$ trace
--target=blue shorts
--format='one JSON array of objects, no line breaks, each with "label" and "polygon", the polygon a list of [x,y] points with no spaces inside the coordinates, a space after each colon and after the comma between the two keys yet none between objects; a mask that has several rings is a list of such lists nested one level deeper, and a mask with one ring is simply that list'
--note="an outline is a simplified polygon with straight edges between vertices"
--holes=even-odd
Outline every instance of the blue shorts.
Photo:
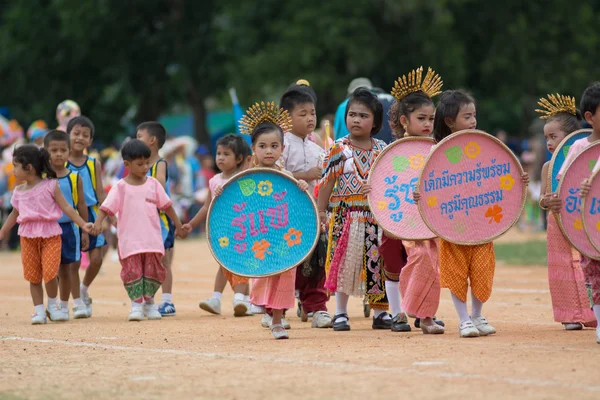
[{"label": "blue shorts", "polygon": [[80,261],[81,255],[81,242],[79,229],[74,222],[59,223],[62,230],[61,238],[62,242],[61,253],[61,264],[69,264]]},{"label": "blue shorts", "polygon": [[[100,248],[108,244],[107,243],[103,234],[99,234],[101,235],[95,236],[89,235],[89,246],[86,252],[88,252],[96,248]],[[88,222],[95,223],[97,217],[98,209],[98,205],[94,206],[88,206]]]},{"label": "blue shorts", "polygon": [[164,238],[164,243],[165,251],[174,247],[175,237],[175,226],[171,219],[167,217],[168,225],[169,229],[165,239]]}]

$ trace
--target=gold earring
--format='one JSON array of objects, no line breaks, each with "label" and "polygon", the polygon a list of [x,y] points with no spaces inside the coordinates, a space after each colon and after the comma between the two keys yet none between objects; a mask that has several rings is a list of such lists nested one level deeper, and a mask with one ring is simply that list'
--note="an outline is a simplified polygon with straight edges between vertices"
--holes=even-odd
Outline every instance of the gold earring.
[{"label": "gold earring", "polygon": [[252,157],[252,162],[254,167],[258,167],[258,164],[257,159],[255,153]]},{"label": "gold earring", "polygon": [[404,133],[404,137],[408,137],[409,135],[407,129],[408,129],[408,125],[403,125],[403,128],[405,132]]}]

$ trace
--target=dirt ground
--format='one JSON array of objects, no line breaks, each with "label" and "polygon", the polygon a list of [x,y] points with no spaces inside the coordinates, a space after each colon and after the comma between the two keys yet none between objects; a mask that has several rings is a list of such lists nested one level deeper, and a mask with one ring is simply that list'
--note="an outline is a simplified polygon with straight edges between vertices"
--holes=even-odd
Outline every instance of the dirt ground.
[{"label": "dirt ground", "polygon": [[[260,316],[234,318],[231,304],[233,296],[228,287],[223,297],[223,316],[209,315],[198,308],[198,302],[211,295],[216,266],[203,239],[177,243],[174,267],[175,278],[174,297],[178,316],[159,321],[127,322],[129,303],[119,277],[120,266],[107,257],[103,271],[90,289],[95,315],[90,319],[31,326],[29,315],[33,311],[27,283],[23,280],[19,253],[0,253],[0,399],[127,399],[131,398],[266,399],[330,399],[453,398],[515,398],[548,399],[572,397],[583,399],[600,399],[600,382],[596,368],[600,353],[593,329],[566,333],[553,319],[545,267],[498,267],[493,295],[483,312],[499,332],[492,337],[460,339],[457,332],[458,321],[447,290],[443,289],[439,315],[448,325],[445,335],[424,335],[415,329],[410,334],[371,330],[371,319],[364,318],[360,299],[352,299],[349,307],[352,327],[350,332],[311,329],[310,323],[302,323],[292,310],[287,316],[292,326],[289,341],[274,341],[268,329],[260,328]],[[334,309],[333,297],[328,306]]]}]

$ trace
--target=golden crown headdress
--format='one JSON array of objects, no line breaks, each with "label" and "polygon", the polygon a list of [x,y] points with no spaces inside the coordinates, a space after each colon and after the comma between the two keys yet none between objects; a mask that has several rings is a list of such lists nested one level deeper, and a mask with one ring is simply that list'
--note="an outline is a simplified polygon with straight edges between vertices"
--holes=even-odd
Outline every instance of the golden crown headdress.
[{"label": "golden crown headdress", "polygon": [[546,98],[542,98],[538,101],[538,105],[544,109],[536,109],[535,111],[541,114],[540,119],[547,119],[561,112],[566,112],[576,116],[576,106],[575,99],[576,98],[559,94],[549,94]]},{"label": "golden crown headdress", "polygon": [[299,79],[296,83],[296,85],[301,85],[310,86],[310,85],[309,81],[308,81],[304,79]]},{"label": "golden crown headdress", "polygon": [[240,133],[250,135],[257,126],[264,122],[271,122],[277,125],[285,132],[291,131],[292,125],[291,117],[287,111],[280,107],[276,106],[274,102],[260,103],[256,103],[247,110],[245,115],[239,120],[240,128]]},{"label": "golden crown headdress", "polygon": [[443,84],[442,78],[429,67],[424,79],[422,79],[423,69],[422,66],[417,69],[412,71],[398,79],[395,83],[391,93],[398,101],[400,101],[409,94],[421,91],[423,92],[431,98],[441,93],[441,88]]}]

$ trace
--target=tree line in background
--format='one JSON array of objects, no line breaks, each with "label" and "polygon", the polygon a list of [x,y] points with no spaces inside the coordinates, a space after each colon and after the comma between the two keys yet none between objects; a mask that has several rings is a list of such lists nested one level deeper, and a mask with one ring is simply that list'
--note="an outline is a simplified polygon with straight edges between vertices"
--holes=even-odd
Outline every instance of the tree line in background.
[{"label": "tree line in background", "polygon": [[226,89],[236,87],[243,107],[259,100],[276,100],[287,86],[300,77],[309,80],[319,96],[317,110],[319,115],[332,112],[345,97],[348,83],[357,76],[369,77],[375,85],[389,92],[396,77],[420,65],[433,67],[444,79],[444,89],[467,88],[478,101],[479,128],[490,131],[500,127],[515,135],[524,135],[533,119],[538,97],[557,91],[578,97],[589,83],[600,78],[600,66],[594,56],[600,45],[600,0],[495,1],[463,0],[352,0],[266,0],[256,1],[230,0],[8,0],[0,3],[0,105],[8,106],[23,125],[39,118],[54,122],[55,106],[67,97],[78,102],[84,114],[91,116],[98,127],[98,134],[105,142],[126,130],[125,123],[156,119],[160,114],[176,110],[192,111],[196,124],[196,138],[207,143],[205,121],[208,104],[230,107]]}]

